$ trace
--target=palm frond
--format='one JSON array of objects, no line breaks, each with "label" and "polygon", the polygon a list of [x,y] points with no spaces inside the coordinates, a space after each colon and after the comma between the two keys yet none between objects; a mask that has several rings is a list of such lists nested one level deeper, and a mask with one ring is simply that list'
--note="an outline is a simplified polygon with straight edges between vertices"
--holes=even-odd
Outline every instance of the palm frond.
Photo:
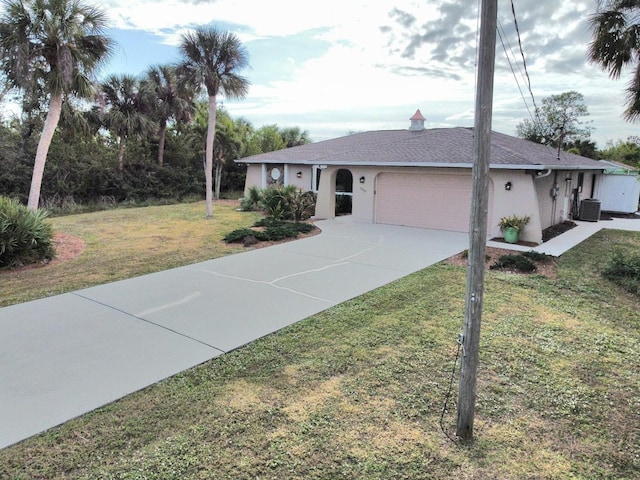
[{"label": "palm frond", "polygon": [[199,89],[206,88],[208,96],[215,96],[221,92],[230,98],[243,98],[248,91],[249,83],[247,79],[238,75],[238,71],[244,69],[248,64],[248,54],[235,34],[219,30],[212,27],[201,27],[183,35],[180,49],[184,58],[177,71]]},{"label": "palm frond", "polygon": [[624,118],[629,121],[640,119],[640,72],[638,71],[640,58],[640,0],[598,0],[598,11],[589,20],[593,35],[593,40],[589,46],[588,57],[591,62],[599,65],[614,79],[619,79],[626,68],[631,67],[635,69],[634,75],[628,85],[626,107],[624,114]]},{"label": "palm frond", "polygon": [[45,90],[52,93],[81,94],[86,91],[84,78],[89,78],[106,60],[112,51],[112,41],[102,33],[108,24],[106,14],[96,7],[84,4],[78,0],[6,0],[5,5],[5,12],[0,19],[0,54],[2,68],[13,85],[22,89],[29,89],[35,80],[44,82]]}]

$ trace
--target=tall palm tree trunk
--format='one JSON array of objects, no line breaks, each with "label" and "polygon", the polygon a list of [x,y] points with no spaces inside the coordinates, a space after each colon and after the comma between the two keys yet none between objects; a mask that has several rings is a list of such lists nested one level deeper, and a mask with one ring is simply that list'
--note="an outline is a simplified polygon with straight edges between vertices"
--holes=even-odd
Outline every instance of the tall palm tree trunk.
[{"label": "tall palm tree trunk", "polygon": [[164,154],[166,134],[166,123],[162,121],[160,128],[159,136],[158,157],[158,165],[163,167],[164,158]]},{"label": "tall palm tree trunk", "polygon": [[48,152],[52,139],[60,117],[62,106],[63,97],[61,93],[51,95],[49,107],[37,149],[35,158],[30,191],[28,201],[28,208],[34,211],[38,209],[42,180]]},{"label": "tall palm tree trunk", "polygon": [[206,218],[213,218],[213,210],[212,206],[213,202],[213,151],[215,135],[216,117],[216,95],[209,95],[208,108],[208,123],[206,143],[205,153],[206,161],[205,169],[206,203]]},{"label": "tall palm tree trunk", "polygon": [[214,197],[216,201],[220,199],[220,190],[221,184],[220,186],[223,167],[223,163],[221,158],[218,158],[218,161],[216,162],[215,169],[215,193]]},{"label": "tall palm tree trunk", "polygon": [[124,171],[123,170],[124,160],[124,156],[125,142],[124,135],[121,135],[119,139],[118,154],[118,167],[120,172]]}]

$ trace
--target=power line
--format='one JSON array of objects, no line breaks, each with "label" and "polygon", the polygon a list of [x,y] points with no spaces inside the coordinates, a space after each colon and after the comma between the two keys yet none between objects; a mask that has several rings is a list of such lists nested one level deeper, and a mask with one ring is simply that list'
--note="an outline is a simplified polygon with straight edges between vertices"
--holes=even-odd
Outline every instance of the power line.
[{"label": "power line", "polygon": [[528,89],[532,99],[535,111],[536,117],[539,122],[538,113],[539,112],[531,86],[531,82],[526,63],[526,61],[522,45],[521,37],[518,24],[513,0],[511,0],[511,7],[514,23],[516,33],[518,41],[519,49],[522,57],[523,65],[524,70],[527,81]]},{"label": "power line", "polygon": [[481,16],[481,0],[477,0],[477,12],[476,27],[475,50],[474,75],[474,91],[476,90],[477,84],[478,79],[477,78],[478,73],[479,43],[480,20]]},{"label": "power line", "polygon": [[[497,32],[505,54],[508,63],[517,85],[518,89],[531,119],[535,121],[525,97],[525,95],[523,91],[515,71],[505,44],[505,40],[506,41],[513,54],[513,51],[504,32],[502,25],[498,21],[498,27]],[[523,71],[520,71],[521,76]]]},{"label": "power line", "polygon": [[460,334],[458,338],[458,342],[456,355],[454,361],[448,388],[445,395],[445,399],[440,418],[440,426],[442,431],[447,437],[451,441],[455,444],[459,444],[458,443],[457,439],[450,435],[450,434],[444,425],[444,418],[448,410],[448,404],[451,397],[451,393],[453,388],[453,383],[455,378],[456,368],[462,346],[462,334]]},{"label": "power line", "polygon": [[[498,26],[501,31],[505,41],[509,48],[510,53],[514,60],[518,68],[519,73],[522,78],[526,80],[522,69],[520,65],[521,64],[516,61],[516,55],[512,46],[506,34],[505,30],[500,21],[498,21]],[[508,52],[506,56],[509,56]],[[506,53],[506,48],[505,51]]]},{"label": "power line", "polygon": [[[524,71],[524,76],[527,83],[527,87],[533,103],[535,116],[535,119],[531,118],[534,123],[541,124],[542,122],[539,115],[540,111],[536,103],[535,97],[532,90],[531,81],[526,62],[526,60],[522,44],[522,41],[513,0],[510,0],[512,13],[516,35],[518,40],[519,51],[522,58],[522,62]],[[558,152],[553,154],[554,158],[559,160],[560,154],[560,149]],[[546,142],[545,145],[549,151],[551,154],[551,148]],[[531,117],[531,112],[530,112],[526,101],[524,102]]]}]

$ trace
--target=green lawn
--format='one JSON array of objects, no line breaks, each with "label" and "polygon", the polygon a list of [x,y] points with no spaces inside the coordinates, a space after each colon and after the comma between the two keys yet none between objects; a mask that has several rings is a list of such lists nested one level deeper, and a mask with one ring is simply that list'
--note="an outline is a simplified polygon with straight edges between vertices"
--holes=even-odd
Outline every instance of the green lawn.
[{"label": "green lawn", "polygon": [[462,327],[465,291],[465,268],[441,263],[340,305],[226,355],[164,381],[12,447],[0,451],[0,479],[63,478],[98,479],[495,479],[640,479],[640,339],[638,299],[599,276],[612,248],[636,252],[640,247],[639,233],[604,231],[561,257],[556,278],[487,271],[476,417],[476,440],[472,446],[458,446],[447,437],[455,432],[455,384],[442,432],[440,418],[456,352],[456,338]]},{"label": "green lawn", "polygon": [[79,237],[86,242],[87,248],[81,256],[71,261],[42,268],[13,271],[0,271],[0,307],[12,304],[140,275],[222,256],[243,250],[239,245],[227,245],[221,241],[224,236],[236,228],[249,226],[260,218],[260,214],[236,211],[239,202],[222,201],[214,203],[214,219],[205,219],[205,202],[126,209],[119,209],[51,218],[54,232],[61,232]]}]

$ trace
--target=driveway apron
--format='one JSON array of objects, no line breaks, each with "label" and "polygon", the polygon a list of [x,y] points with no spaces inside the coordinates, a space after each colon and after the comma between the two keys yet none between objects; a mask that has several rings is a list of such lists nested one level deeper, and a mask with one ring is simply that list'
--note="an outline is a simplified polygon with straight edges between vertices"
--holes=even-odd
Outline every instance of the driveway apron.
[{"label": "driveway apron", "polygon": [[8,446],[182,371],[225,353],[323,310],[433,264],[467,248],[468,234],[384,225],[355,224],[345,217],[317,222],[323,233],[308,238],[117,282],[0,309],[0,448]]}]

